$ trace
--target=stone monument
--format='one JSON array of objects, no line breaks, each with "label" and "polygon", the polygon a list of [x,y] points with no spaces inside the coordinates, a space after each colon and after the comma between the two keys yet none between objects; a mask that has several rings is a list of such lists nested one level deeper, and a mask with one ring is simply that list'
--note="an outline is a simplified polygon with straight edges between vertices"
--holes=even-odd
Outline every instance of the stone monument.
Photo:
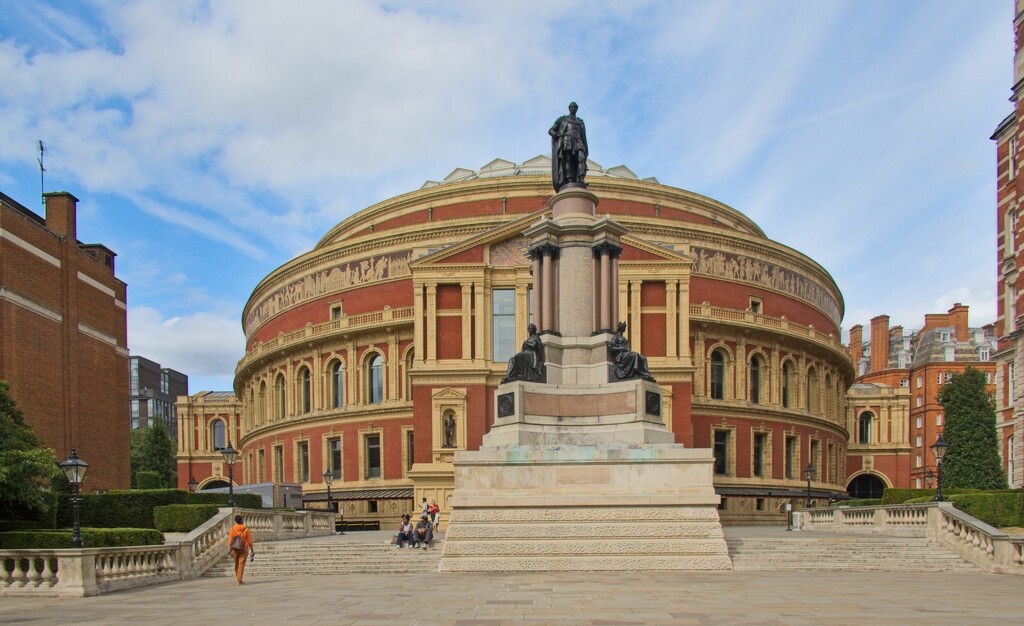
[{"label": "stone monument", "polygon": [[495,421],[479,450],[455,452],[455,486],[439,571],[719,570],[732,568],[717,511],[720,498],[714,493],[712,450],[684,448],[664,424],[660,389],[648,369],[646,358],[631,349],[618,316],[618,261],[624,228],[609,218],[595,216],[599,198],[586,189],[586,134],[573,102],[569,116],[561,116],[551,128],[553,185],[558,192],[550,201],[551,217],[526,228],[534,281],[533,318],[538,324],[510,365],[495,395]]}]

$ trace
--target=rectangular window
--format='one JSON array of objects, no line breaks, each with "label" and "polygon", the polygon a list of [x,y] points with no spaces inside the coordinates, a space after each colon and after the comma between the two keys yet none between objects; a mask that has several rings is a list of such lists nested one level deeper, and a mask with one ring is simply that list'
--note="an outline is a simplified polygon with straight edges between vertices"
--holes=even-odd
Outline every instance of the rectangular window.
[{"label": "rectangular window", "polygon": [[946,342],[950,340],[950,335],[949,331],[941,331],[940,334],[940,341],[942,342]]},{"label": "rectangular window", "polygon": [[753,462],[753,472],[754,476],[760,477],[764,476],[764,457],[766,452],[767,442],[767,433],[754,433]]},{"label": "rectangular window", "polygon": [[917,388],[921,388],[923,383],[922,378],[921,376],[917,376],[916,380],[916,384]]},{"label": "rectangular window", "polygon": [[757,498],[756,501],[756,510],[759,511],[764,511],[765,509],[765,499],[763,498]]},{"label": "rectangular window", "polygon": [[273,470],[274,482],[279,483],[284,483],[283,466],[284,466],[283,459],[283,446],[278,445],[273,448]]},{"label": "rectangular window", "polygon": [[816,439],[810,439],[810,446],[809,463],[815,467],[817,476],[820,479],[822,471],[820,455],[820,441]]},{"label": "rectangular window", "polygon": [[922,435],[918,434],[917,436],[916,434],[916,447],[921,447],[922,445]]},{"label": "rectangular window", "polygon": [[791,479],[798,478],[796,471],[798,463],[798,452],[797,448],[798,440],[797,436],[787,436],[785,440],[785,477]]},{"label": "rectangular window", "polygon": [[516,353],[515,336],[515,289],[493,289],[492,294],[492,320],[493,340],[492,353],[494,362],[502,362],[507,361]]},{"label": "rectangular window", "polygon": [[336,479],[340,479],[342,472],[342,459],[341,438],[333,438],[328,441],[328,445],[330,458],[330,464],[329,469],[333,478]]},{"label": "rectangular window", "polygon": [[922,467],[922,455],[918,454],[917,456],[916,454],[916,467]]},{"label": "rectangular window", "polygon": [[310,475],[309,470],[309,447],[308,442],[299,442],[297,445],[298,469],[298,478],[299,482],[309,482]]},{"label": "rectangular window", "polygon": [[918,429],[922,428],[922,417],[918,416],[916,419],[916,426]]},{"label": "rectangular window", "polygon": [[407,471],[411,470],[414,463],[414,432],[410,430],[406,432],[406,444],[407,462],[406,469]]},{"label": "rectangular window", "polygon": [[904,378],[905,379],[900,379],[900,383],[899,384],[901,388],[909,388],[909,380]]},{"label": "rectangular window", "polygon": [[714,430],[714,437],[713,451],[714,457],[714,470],[716,475],[728,475],[728,460],[730,431],[722,430]]},{"label": "rectangular window", "polygon": [[335,305],[330,307],[330,320],[337,320],[341,318],[342,314],[342,309],[341,305]]},{"label": "rectangular window", "polygon": [[945,372],[943,376],[943,382],[946,383],[950,382],[952,378],[953,373],[951,372]]},{"label": "rectangular window", "polygon": [[936,375],[936,384],[942,384],[943,382],[943,375],[941,372],[937,372]]},{"label": "rectangular window", "polygon": [[940,413],[936,415],[936,423],[937,427],[942,425],[943,415]]},{"label": "rectangular window", "polygon": [[261,483],[265,482],[265,453],[263,449],[259,449],[257,456],[258,461],[257,464],[257,482]]},{"label": "rectangular window", "polygon": [[979,361],[986,361],[990,359],[990,349],[987,347],[980,347],[979,350]]},{"label": "rectangular window", "polygon": [[378,501],[374,500],[367,501],[367,509],[368,513],[378,513]]},{"label": "rectangular window", "polygon": [[750,297],[749,302],[749,306],[751,311],[755,314],[761,314],[763,305],[761,298]]},{"label": "rectangular window", "polygon": [[365,457],[366,461],[365,474],[367,478],[381,478],[381,460],[380,437],[379,433],[365,436]]}]

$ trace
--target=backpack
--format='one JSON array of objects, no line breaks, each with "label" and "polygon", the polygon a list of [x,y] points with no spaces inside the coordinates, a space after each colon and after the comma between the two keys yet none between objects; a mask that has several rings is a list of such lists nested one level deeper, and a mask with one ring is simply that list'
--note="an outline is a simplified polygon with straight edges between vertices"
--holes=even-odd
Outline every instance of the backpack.
[{"label": "backpack", "polygon": [[245,547],[245,543],[240,534],[232,539],[230,543],[230,549],[236,551],[244,551]]}]

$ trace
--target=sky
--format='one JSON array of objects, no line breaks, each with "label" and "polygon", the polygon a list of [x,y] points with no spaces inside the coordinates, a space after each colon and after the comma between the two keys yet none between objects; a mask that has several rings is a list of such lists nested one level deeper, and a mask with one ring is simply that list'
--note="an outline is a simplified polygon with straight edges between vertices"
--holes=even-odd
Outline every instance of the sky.
[{"label": "sky", "polygon": [[128,349],[190,376],[190,392],[231,389],[235,365],[245,352],[240,313],[255,285],[272,270],[312,247],[332,226],[365,207],[446,176],[458,167],[477,169],[497,157],[520,163],[551,150],[547,129],[573,99],[588,127],[591,160],[605,167],[624,164],[637,174],[726,203],[756,221],[770,238],[808,255],[832,274],[845,298],[844,331],[881,313],[908,329],[922,327],[924,313],[943,313],[956,301],[969,306],[971,327],[996,321],[995,145],[988,137],[1011,110],[1013,0],[574,1],[442,2],[338,0],[86,1],[0,0],[0,190],[41,215],[37,140],[44,141],[45,191],[67,190],[79,198],[78,238],[116,251],[117,276],[128,284]]}]

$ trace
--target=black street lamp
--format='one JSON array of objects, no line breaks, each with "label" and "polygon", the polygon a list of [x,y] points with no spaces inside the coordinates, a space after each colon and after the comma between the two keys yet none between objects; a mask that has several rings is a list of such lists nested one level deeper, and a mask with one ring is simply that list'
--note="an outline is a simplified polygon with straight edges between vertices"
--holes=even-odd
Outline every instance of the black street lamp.
[{"label": "black street lamp", "polygon": [[229,441],[226,448],[221,451],[225,462],[228,468],[229,493],[228,504],[229,508],[235,506],[233,491],[233,467],[238,457],[239,453],[231,445]]},{"label": "black street lamp", "polygon": [[190,476],[190,480],[187,482],[189,489],[190,493],[195,493],[197,489],[199,483],[194,476]]},{"label": "black street lamp", "polygon": [[936,461],[937,471],[937,484],[935,500],[939,502],[943,501],[941,489],[941,471],[944,457],[945,457],[949,444],[944,441],[941,433],[939,433],[936,442],[930,446]]},{"label": "black street lamp", "polygon": [[926,484],[927,488],[931,488],[935,480],[935,474],[930,468],[925,471],[924,477]]},{"label": "black street lamp", "polygon": [[815,469],[812,463],[808,463],[807,467],[803,471],[807,484],[807,494],[805,504],[805,508],[809,508],[811,503],[811,482],[815,474]]},{"label": "black street lamp", "polygon": [[80,487],[85,478],[89,464],[79,458],[77,454],[76,449],[72,448],[69,458],[58,464],[72,487],[72,494],[71,499],[73,510],[73,533],[71,543],[71,548],[83,548],[83,541],[81,535],[79,505],[81,500],[80,493]]},{"label": "black street lamp", "polygon": [[332,534],[336,528],[333,528],[334,524],[331,490],[331,486],[333,479],[333,473],[329,468],[322,475],[327,488],[327,508],[332,514]]}]

